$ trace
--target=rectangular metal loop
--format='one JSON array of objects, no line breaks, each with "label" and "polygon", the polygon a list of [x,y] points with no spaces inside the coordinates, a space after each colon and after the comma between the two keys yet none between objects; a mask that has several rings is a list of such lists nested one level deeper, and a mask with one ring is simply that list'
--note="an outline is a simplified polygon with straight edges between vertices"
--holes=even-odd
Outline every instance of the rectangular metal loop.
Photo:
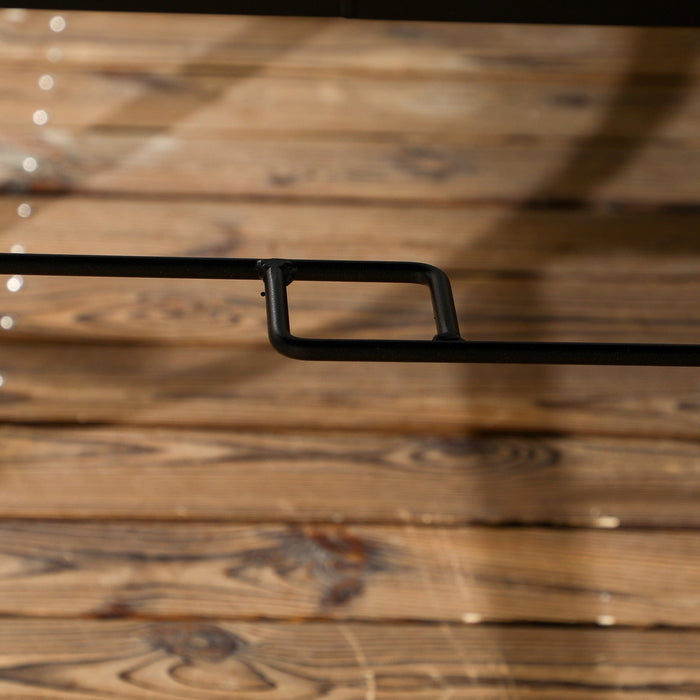
[{"label": "rectangular metal loop", "polygon": [[[277,275],[273,276],[264,274],[270,269],[277,268],[281,270],[286,284],[294,280],[317,281],[412,283],[429,286],[437,333],[432,340],[461,340],[458,321],[449,279],[443,271],[432,265],[414,262],[349,261],[288,260],[270,259],[258,261],[258,266],[261,276],[272,284],[281,283]],[[270,290],[267,290],[268,298],[268,315],[270,312]],[[276,298],[281,297],[283,290],[277,290]]]}]

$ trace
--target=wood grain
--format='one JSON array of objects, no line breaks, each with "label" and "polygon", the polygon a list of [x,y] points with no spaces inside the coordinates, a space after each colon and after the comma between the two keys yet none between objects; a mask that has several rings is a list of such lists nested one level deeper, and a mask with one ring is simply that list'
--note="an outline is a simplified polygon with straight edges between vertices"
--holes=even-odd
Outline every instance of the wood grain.
[{"label": "wood grain", "polygon": [[[482,84],[459,84],[444,66],[443,80],[400,79],[380,84],[382,60],[376,61],[376,47],[381,45],[385,64],[405,63],[409,51],[415,65],[422,65],[420,47],[461,57],[464,45],[485,47],[483,28],[442,27],[385,23],[288,22],[266,18],[232,18],[239,33],[253,38],[255,50],[247,53],[246,70],[223,78],[203,78],[191,92],[177,86],[193,65],[184,59],[198,53],[237,64],[226,47],[232,44],[245,54],[247,43],[235,34],[216,44],[182,44],[182,36],[164,45],[181,59],[181,77],[165,76],[141,63],[145,75],[129,82],[134,69],[111,72],[90,66],[92,80],[110,74],[128,83],[115,102],[108,96],[90,101],[96,107],[80,108],[81,99],[61,99],[61,91],[33,97],[74,106],[78,128],[91,127],[77,135],[74,116],[52,115],[50,128],[22,127],[6,128],[1,176],[7,189],[153,192],[324,197],[426,199],[521,198],[540,189],[545,179],[547,198],[693,202],[692,169],[697,157],[693,138],[697,109],[693,108],[694,33],[648,31],[611,34],[574,27],[567,43],[561,28],[534,28],[533,36],[524,35],[523,53],[514,62],[510,43],[500,63],[532,67],[542,65],[542,41],[560,54],[543,64],[565,66],[568,87],[594,43],[597,57],[606,42],[627,37],[632,54],[624,83],[601,81],[608,92],[594,97],[549,85],[530,91],[518,74],[499,86],[486,69],[474,68]],[[267,73],[278,62],[292,66],[299,46],[309,47],[320,34],[328,41],[328,28],[337,27],[352,55],[372,61],[372,80],[356,77],[342,83],[336,71],[325,78],[309,71],[297,76],[272,77]],[[8,24],[9,45],[36,44],[35,33],[44,14],[29,22]],[[102,47],[105,31],[77,12],[75,40]],[[672,78],[660,84],[644,79],[649,54]],[[39,159],[39,170],[27,178],[20,164],[28,153]],[[123,55],[123,17],[110,27]],[[151,134],[151,139],[112,131],[125,125]],[[72,42],[69,30],[57,39],[67,53]],[[590,106],[588,121],[576,122],[568,112],[582,113]],[[16,83],[8,98],[23,110]],[[141,40],[129,31],[130,56]],[[606,72],[619,78],[621,66],[613,61]],[[572,166],[564,176],[558,170],[567,159]],[[380,28],[374,37],[360,29]],[[157,45],[160,33],[143,44]],[[300,143],[300,129],[312,143]],[[680,114],[687,126],[675,128]],[[90,50],[90,58],[99,65],[99,56]],[[336,56],[348,52],[333,45]],[[585,160],[576,151],[586,149]]]},{"label": "wood grain", "polygon": [[123,71],[96,71],[91,67],[73,74],[57,69],[52,90],[42,94],[38,89],[36,70],[16,70],[12,64],[3,67],[4,89],[0,96],[0,124],[5,130],[28,125],[38,104],[49,112],[48,129],[131,130],[148,135],[159,130],[169,130],[176,121],[179,134],[206,134],[217,138],[274,134],[289,138],[396,139],[398,134],[428,137],[433,141],[471,144],[477,136],[491,140],[496,136],[541,138],[554,136],[576,139],[595,131],[604,113],[617,99],[622,117],[605,127],[604,135],[612,147],[644,135],[646,124],[638,115],[658,110],[659,105],[674,104],[677,108],[652,136],[653,142],[689,147],[698,142],[697,124],[700,119],[700,95],[692,89],[679,99],[677,82],[636,78],[618,98],[618,86],[599,81],[572,85],[570,74],[544,83],[510,79],[495,80],[477,73],[467,79],[389,78],[378,76],[275,76],[265,70],[256,75],[171,75],[163,72]]},{"label": "wood grain", "polygon": [[360,434],[194,431],[107,427],[40,428],[7,425],[0,428],[0,516],[31,518],[127,518],[222,519],[247,522],[283,520],[289,522],[330,521],[428,524],[501,523],[547,523],[582,526],[617,521],[625,526],[700,527],[700,447],[697,442],[512,435],[476,435],[460,438]]},{"label": "wood grain", "polygon": [[643,74],[663,76],[676,73],[681,62],[697,75],[698,67],[686,61],[688,49],[693,47],[697,33],[691,29],[641,29],[617,27],[574,27],[431,23],[302,18],[182,16],[145,16],[126,13],[95,14],[86,12],[64,12],[68,29],[58,36],[50,34],[47,24],[53,13],[32,11],[20,23],[3,19],[0,58],[12,60],[15,65],[46,67],[46,50],[52,45],[62,47],[61,71],[79,68],[122,70],[173,70],[208,73],[247,70],[264,62],[270,72],[283,69],[315,74],[341,75],[347,73],[405,75],[442,75],[465,76],[486,72],[492,77],[517,74],[530,80],[565,74],[605,79],[629,69],[629,52],[641,37],[651,45],[636,70]]},{"label": "wood grain", "polygon": [[559,366],[536,369],[526,365],[432,365],[365,363],[302,363],[280,356],[271,348],[223,349],[67,344],[28,344],[4,343],[0,353],[0,369],[5,381],[0,392],[0,419],[5,421],[106,423],[259,429],[262,424],[281,429],[337,429],[454,434],[478,430],[569,432],[697,439],[699,427],[698,394],[700,387],[696,368],[656,368]]},{"label": "wood grain", "polygon": [[565,530],[529,528],[468,528],[320,525],[298,526],[258,523],[247,526],[198,522],[168,523],[116,522],[5,521],[1,525],[0,611],[4,614],[35,616],[138,616],[245,619],[331,618],[336,619],[451,621],[470,620],[475,614],[486,621],[594,624],[602,619],[625,625],[665,625],[696,626],[700,623],[700,533],[677,531]]},{"label": "wood grain", "polygon": [[[174,698],[251,700],[258,698],[301,700],[376,698],[384,700],[439,698],[494,699],[509,697],[566,700],[610,699],[631,700],[667,700],[691,697],[700,682],[697,663],[700,645],[698,632],[661,630],[565,629],[550,628],[447,625],[290,624],[210,622],[77,621],[17,619],[0,622],[0,693],[21,700],[49,697],[56,700]],[[648,663],[651,649],[656,662]]]},{"label": "wood grain", "polygon": [[[262,138],[211,138],[172,133],[147,138],[119,133],[91,132],[65,138],[30,128],[5,131],[3,138],[11,146],[0,174],[3,186],[10,191],[133,194],[224,197],[234,196],[327,199],[346,201],[415,201],[432,204],[448,204],[475,201],[518,201],[529,198],[545,180],[550,183],[547,194],[554,200],[618,201],[651,204],[686,204],[696,201],[697,149],[691,147],[672,150],[662,145],[649,145],[631,159],[629,146],[587,146],[586,166],[570,171],[566,177],[556,177],[564,165],[578,156],[580,148],[553,138],[519,140],[498,139],[490,144],[476,137],[472,143],[441,143],[426,139],[410,141],[389,139],[385,142],[302,140]],[[22,161],[30,153],[40,163],[35,173],[23,172]],[[592,192],[590,178],[600,171],[611,171]]]},{"label": "wood grain", "polygon": [[[170,198],[102,198],[7,195],[0,200],[0,244],[7,252],[14,243],[22,243],[27,252],[244,257],[263,257],[419,260],[442,266],[456,278],[479,271],[573,275],[615,275],[623,281],[637,274],[686,275],[697,271],[697,238],[700,233],[700,214],[695,207],[676,208],[604,206],[547,208],[546,202],[530,202],[521,207],[497,206],[428,207],[417,204],[386,205],[365,203],[360,206],[316,202],[286,203],[274,200],[266,202],[174,200]],[[17,216],[17,206],[30,199],[32,210],[29,219]]]}]

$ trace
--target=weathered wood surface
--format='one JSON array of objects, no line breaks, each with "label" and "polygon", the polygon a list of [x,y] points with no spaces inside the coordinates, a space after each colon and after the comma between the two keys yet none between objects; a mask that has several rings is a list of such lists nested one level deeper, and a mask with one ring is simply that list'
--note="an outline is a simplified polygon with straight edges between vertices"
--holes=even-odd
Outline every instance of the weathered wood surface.
[{"label": "weathered wood surface", "polygon": [[364,365],[337,362],[301,363],[279,355],[267,344],[260,347],[212,349],[176,347],[17,343],[4,344],[0,357],[4,382],[0,396],[0,419],[12,422],[108,423],[258,429],[266,425],[278,429],[338,429],[455,434],[479,430],[570,432],[696,439],[700,425],[698,371],[694,368],[603,367],[566,366],[534,368],[524,365],[432,365],[368,363]]},{"label": "weathered wood surface", "polygon": [[586,629],[578,630],[517,626],[411,625],[319,624],[289,624],[172,621],[168,622],[31,620],[19,619],[0,622],[0,694],[20,700],[32,698],[116,700],[181,697],[205,700],[269,698],[291,700],[344,700],[348,698],[380,698],[384,700],[443,698],[490,700],[512,697],[548,700],[673,700],[695,696],[699,682],[700,635],[695,631]]},{"label": "weathered wood surface", "polygon": [[6,521],[0,524],[0,611],[7,615],[48,616],[142,616],[247,619],[331,618],[336,619],[452,621],[469,620],[596,624],[601,621],[626,625],[665,625],[698,626],[700,622],[700,533],[693,531],[558,530],[549,528],[419,528],[411,526],[293,526],[260,523],[245,525],[190,522],[106,522]]},{"label": "weathered wood surface", "polygon": [[[371,77],[340,80],[337,72],[321,80],[311,67],[302,77],[269,77],[273,58],[293,66],[296,45],[346,29],[345,46],[368,24],[321,21],[276,24],[262,55],[247,58],[247,69],[241,74],[190,79],[201,83],[192,93],[178,88],[178,77],[162,80],[142,62],[135,85],[113,98],[95,99],[78,120],[69,116],[37,131],[26,114],[27,126],[7,126],[1,175],[7,188],[27,188],[40,191],[123,192],[186,194],[422,200],[443,203],[476,199],[519,200],[535,192],[548,198],[683,203],[694,201],[693,175],[698,159],[694,125],[698,116],[692,93],[695,47],[693,32],[624,32],[632,58],[626,67],[612,60],[604,70],[608,83],[626,69],[628,76],[614,94],[592,96],[548,84],[528,92],[517,72],[509,82],[495,82],[487,69],[480,74],[480,81],[459,82],[443,67],[442,81],[429,71],[429,80],[402,75],[382,86],[381,65],[406,62],[406,49],[413,44],[413,65],[425,65],[416,47],[426,43],[431,49],[461,28],[428,27],[399,30],[390,23],[370,23],[378,34],[361,40],[351,53],[365,59],[372,54],[372,41],[385,47]],[[542,65],[542,58],[532,56],[532,38],[550,39],[549,49],[560,53],[548,63],[566,67],[567,81],[587,71],[585,54],[608,37],[604,30],[572,35],[563,43],[559,28],[548,27],[525,38],[530,47],[524,63]],[[198,45],[207,59],[234,61],[229,51],[246,53],[246,43],[231,37],[221,45]],[[667,62],[662,72],[674,76],[661,87],[649,77],[648,53],[662,51]],[[81,18],[71,32],[57,39],[66,55],[80,34]],[[39,169],[26,178],[20,162],[28,152],[39,160]],[[490,37],[502,40],[496,56],[508,67],[514,46],[502,47],[503,33]],[[464,61],[464,37],[441,48]],[[108,81],[96,55],[92,57],[92,78]],[[111,44],[123,62],[124,46],[116,27]],[[178,72],[186,76],[193,66],[185,52]],[[254,22],[243,23],[246,36],[258,41]],[[484,46],[483,36],[471,36],[471,47]],[[63,103],[80,112],[79,102],[68,97]],[[588,112],[583,120],[569,119],[570,112]],[[23,44],[20,30],[8,45]],[[144,134],[128,133],[145,129],[151,137],[143,146]],[[132,57],[139,39],[129,38]],[[393,31],[397,43],[386,41]],[[259,90],[275,99],[260,98]],[[115,75],[124,76],[124,63]]]},{"label": "weathered wood surface", "polygon": [[402,77],[416,75],[429,77],[482,76],[494,79],[505,74],[521,74],[526,80],[537,80],[554,75],[583,76],[596,82],[628,70],[630,54],[642,40],[649,49],[637,56],[637,73],[665,77],[679,73],[679,65],[698,75],[699,67],[686,59],[696,46],[696,31],[691,29],[661,29],[639,30],[634,28],[534,26],[501,25],[366,21],[351,21],[342,19],[229,17],[141,15],[136,22],[128,13],[112,13],[107,23],[99,13],[66,12],[67,30],[58,36],[48,32],[48,23],[54,12],[31,11],[19,23],[3,18],[0,59],[13,61],[13,65],[46,66],[48,47],[62,47],[61,68],[70,71],[78,69],[107,70],[129,66],[139,72],[148,70],[232,74],[263,65],[266,72],[343,75],[350,72],[376,76],[385,73]]},{"label": "weathered wood surface", "polygon": [[[576,200],[583,196],[594,201],[618,200],[640,204],[689,204],[697,195],[698,150],[680,148],[669,159],[669,147],[650,145],[630,160],[628,146],[589,147],[587,163],[560,176],[563,164],[577,159],[579,151],[574,145],[551,143],[519,144],[517,136],[514,143],[460,143],[337,141],[294,141],[265,137],[233,139],[169,134],[149,138],[144,144],[143,136],[92,132],[65,139],[29,127],[4,134],[3,139],[13,144],[0,173],[5,188],[42,192],[108,193],[175,196],[254,197],[270,195],[289,199],[328,198],[344,201],[416,201],[433,204],[447,204],[471,201],[519,201],[538,188],[542,181],[550,182],[546,192],[551,199]],[[27,175],[22,169],[22,162],[29,153],[40,163],[36,172]],[[602,172],[606,181],[590,191],[592,175]]]},{"label": "weathered wood surface", "polygon": [[[542,82],[524,81],[521,77],[486,80],[484,75],[443,79],[350,75],[339,80],[337,76],[277,76],[266,71],[250,76],[199,75],[170,75],[139,70],[96,70],[91,65],[80,72],[64,72],[62,66],[54,70],[53,90],[39,93],[36,68],[7,70],[3,77],[4,90],[0,95],[0,124],[5,129],[27,126],[39,101],[49,113],[48,131],[55,123],[57,129],[125,130],[148,133],[171,128],[178,116],[177,135],[189,135],[195,131],[222,139],[240,136],[275,134],[278,138],[397,139],[399,134],[424,135],[435,141],[472,144],[476,137],[490,141],[503,136],[536,142],[575,137],[594,131],[599,125],[599,115],[617,99],[618,86],[601,80],[572,85],[570,73]],[[638,115],[656,111],[660,105],[678,103],[677,108],[652,136],[651,141],[677,147],[696,145],[700,98],[693,90],[679,103],[677,82],[638,75],[620,98],[619,109],[628,115],[608,125],[605,135],[610,146],[627,143],[645,133],[646,122]]]},{"label": "weathered wood surface", "polygon": [[1,517],[80,518],[217,519],[244,522],[283,520],[289,522],[328,521],[425,524],[516,523],[598,526],[617,522],[623,526],[696,527],[700,526],[700,447],[696,442],[515,435],[477,435],[451,438],[360,434],[193,431],[111,427],[73,428],[6,426],[0,428],[2,466],[0,470],[0,513]]},{"label": "weathered wood surface", "polygon": [[[441,265],[458,278],[475,271],[586,274],[637,280],[629,275],[659,273],[666,275],[698,273],[700,218],[695,208],[679,209],[648,206],[640,208],[617,206],[549,208],[546,201],[511,209],[501,206],[428,207],[410,203],[346,205],[331,202],[225,201],[191,198],[95,198],[6,195],[0,200],[1,242],[6,252],[14,243],[22,243],[28,252],[245,257],[273,257],[371,259],[420,260]],[[17,216],[18,205],[31,201],[32,213],[28,219]]]}]

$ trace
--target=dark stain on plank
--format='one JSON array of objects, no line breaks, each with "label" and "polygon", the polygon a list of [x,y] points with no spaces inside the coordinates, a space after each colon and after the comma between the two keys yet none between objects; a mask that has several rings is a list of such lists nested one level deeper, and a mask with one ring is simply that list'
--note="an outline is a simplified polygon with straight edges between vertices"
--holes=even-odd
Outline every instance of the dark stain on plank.
[{"label": "dark stain on plank", "polygon": [[121,598],[117,598],[107,601],[95,610],[93,614],[97,619],[115,619],[126,618],[131,616],[138,612],[137,606],[130,601],[125,600]]},{"label": "dark stain on plank", "polygon": [[434,40],[437,38],[431,30],[430,25],[424,24],[420,24],[413,22],[389,22],[382,27],[384,35],[402,40]]},{"label": "dark stain on plank", "polygon": [[[562,463],[564,459],[560,448],[547,439],[560,436],[543,434],[535,441],[528,435],[475,433],[465,436],[431,437],[413,441],[413,448],[410,454],[410,459],[401,464],[405,471],[413,467],[420,472],[428,462],[432,470],[440,470],[442,460],[445,469],[452,471],[455,466],[450,462],[445,462],[445,457],[468,459],[469,468],[501,472],[525,471],[532,476],[539,469],[548,470]],[[437,454],[441,459],[435,459]]]},{"label": "dark stain on plank", "polygon": [[[188,82],[182,79],[182,76],[173,77],[155,73],[132,70],[119,70],[114,68],[110,70],[100,70],[93,73],[97,77],[115,81],[121,81],[135,84],[150,91],[161,93],[171,93],[175,92],[179,93],[187,91],[190,92],[197,89],[197,85]],[[203,96],[207,95],[205,91],[200,90]]]},{"label": "dark stain on plank", "polygon": [[464,59],[473,66],[475,62],[487,68],[498,69],[524,69],[528,70],[537,69],[554,69],[560,71],[572,66],[573,62],[571,58],[567,58],[563,55],[554,57],[540,56],[529,54],[499,54],[487,55],[487,54],[476,56],[471,52],[464,52]]},{"label": "dark stain on plank", "polygon": [[245,641],[216,625],[197,622],[166,622],[152,625],[149,634],[149,639],[154,649],[163,649],[169,654],[177,656],[187,661],[202,661],[212,663],[218,663],[237,653],[246,645]]},{"label": "dark stain on plank", "polygon": [[585,108],[593,104],[593,100],[590,96],[580,92],[559,92],[552,95],[550,99],[551,104],[558,107],[577,109]]},{"label": "dark stain on plank", "polygon": [[288,173],[274,172],[269,175],[268,179],[268,183],[272,186],[276,186],[280,187],[289,186],[294,184],[298,181],[298,177],[292,173]]},{"label": "dark stain on plank", "polygon": [[4,386],[0,392],[0,404],[19,403],[29,401],[31,397],[29,395],[19,392],[8,391]]},{"label": "dark stain on plank", "polygon": [[320,590],[320,607],[325,608],[345,605],[364,593],[368,575],[397,569],[394,551],[384,543],[360,537],[343,527],[330,528],[294,527],[287,531],[273,534],[274,543],[269,546],[248,551],[241,555],[240,562],[226,571],[228,577],[245,578],[246,571],[253,568],[271,567],[282,578],[304,569]]},{"label": "dark stain on plank", "polygon": [[400,149],[394,164],[402,171],[414,176],[437,182],[442,182],[461,174],[474,174],[475,170],[474,164],[465,157],[446,148],[431,146],[408,146]]},{"label": "dark stain on plank", "polygon": [[216,221],[217,231],[220,237],[217,241],[204,245],[191,248],[184,252],[183,255],[194,257],[206,257],[233,256],[241,244],[244,237],[238,225],[230,221]]}]

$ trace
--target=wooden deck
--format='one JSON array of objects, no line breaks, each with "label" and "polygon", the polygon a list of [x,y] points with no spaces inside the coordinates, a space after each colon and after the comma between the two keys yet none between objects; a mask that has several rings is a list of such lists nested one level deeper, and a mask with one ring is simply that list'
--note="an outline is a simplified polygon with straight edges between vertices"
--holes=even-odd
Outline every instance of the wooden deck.
[{"label": "wooden deck", "polygon": [[[261,283],[60,278],[1,279],[0,314],[0,697],[21,700],[140,700],[168,698],[247,700],[667,700],[700,697],[700,373],[697,369],[301,363],[278,356],[267,342]],[[63,32],[49,29],[50,12],[7,10],[0,13],[0,249],[29,252],[421,260],[449,271],[466,338],[700,343],[700,34],[697,30],[431,24],[302,19],[66,13]],[[290,287],[294,331],[318,337],[431,337],[432,317],[424,291],[392,286],[296,283]]]}]

